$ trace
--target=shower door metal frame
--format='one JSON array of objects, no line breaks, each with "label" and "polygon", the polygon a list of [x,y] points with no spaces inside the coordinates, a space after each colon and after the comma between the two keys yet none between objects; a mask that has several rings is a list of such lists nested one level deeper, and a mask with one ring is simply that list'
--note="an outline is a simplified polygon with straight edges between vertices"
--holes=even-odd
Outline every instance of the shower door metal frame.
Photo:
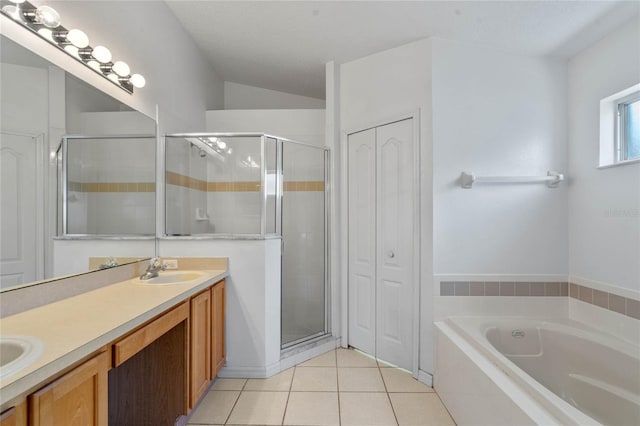
[{"label": "shower door metal frame", "polygon": [[[282,155],[284,150],[282,146],[282,142],[287,142],[316,149],[323,151],[324,163],[324,267],[324,330],[287,343],[283,345],[281,336],[281,350],[289,350],[304,344],[309,344],[327,337],[331,335],[331,296],[329,275],[330,271],[330,258],[329,254],[330,242],[330,195],[329,191],[330,187],[330,149],[328,148],[282,138],[278,138],[280,149],[280,165],[279,170],[282,175],[285,168]],[[282,305],[281,307],[281,331],[282,329]],[[277,221],[282,222],[282,216],[280,215]],[[282,236],[283,240],[284,247],[284,236]],[[284,177],[281,182],[284,183]],[[282,255],[281,257],[281,266],[282,264]]]},{"label": "shower door metal frame", "polygon": [[[164,168],[166,173],[166,150],[167,138],[194,138],[217,137],[221,138],[248,137],[260,137],[261,169],[261,213],[260,234],[207,233],[184,235],[196,239],[202,238],[223,239],[261,239],[273,237],[281,237],[281,272],[283,254],[286,243],[282,234],[282,207],[284,191],[283,160],[283,141],[320,150],[324,152],[324,292],[325,296],[324,305],[324,331],[290,342],[285,345],[282,344],[282,336],[280,343],[281,350],[290,349],[296,346],[325,338],[331,334],[331,315],[330,260],[330,192],[331,185],[330,178],[330,149],[325,147],[297,141],[266,133],[244,132],[199,132],[197,133],[178,133],[164,134],[162,138],[161,147],[164,160]],[[268,138],[276,141],[275,228],[275,233],[267,233],[267,195],[266,184],[267,180],[266,147]],[[162,188],[163,199],[161,205],[165,212],[162,232],[158,234],[161,238],[173,236],[167,233],[166,200],[166,179],[162,175]],[[282,305],[280,310],[282,331]],[[283,283],[281,274],[281,290]]]}]

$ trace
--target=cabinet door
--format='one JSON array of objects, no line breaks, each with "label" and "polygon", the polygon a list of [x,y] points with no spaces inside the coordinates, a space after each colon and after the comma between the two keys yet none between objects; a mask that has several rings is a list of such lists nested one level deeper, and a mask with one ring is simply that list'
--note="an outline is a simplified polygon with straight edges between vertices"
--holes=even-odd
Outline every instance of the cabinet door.
[{"label": "cabinet door", "polygon": [[0,414],[0,426],[27,426],[27,405],[25,400],[16,406]]},{"label": "cabinet door", "polygon": [[191,344],[190,383],[190,407],[194,406],[206,390],[212,377],[211,369],[211,293],[209,288],[191,299],[190,336]]},{"label": "cabinet door", "polygon": [[212,328],[212,369],[214,378],[224,365],[226,360],[225,351],[225,326],[226,304],[226,288],[224,280],[215,284],[212,290],[213,321]]},{"label": "cabinet door", "polygon": [[35,426],[68,426],[72,425],[91,426],[107,426],[108,420],[108,413],[107,409],[108,393],[107,379],[109,359],[107,352],[103,352],[65,375],[44,388],[36,392],[30,396],[30,425]]}]

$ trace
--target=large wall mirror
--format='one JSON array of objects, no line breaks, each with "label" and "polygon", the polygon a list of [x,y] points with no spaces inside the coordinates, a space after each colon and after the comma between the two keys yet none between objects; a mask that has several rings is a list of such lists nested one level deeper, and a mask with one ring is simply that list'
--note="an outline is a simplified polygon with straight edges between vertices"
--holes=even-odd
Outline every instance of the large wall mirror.
[{"label": "large wall mirror", "polygon": [[153,256],[155,252],[155,192],[156,124],[154,120],[80,80],[3,35],[0,35],[0,266],[0,291],[63,275],[86,272],[101,265],[95,261],[90,265],[90,257],[114,257],[124,261]]}]

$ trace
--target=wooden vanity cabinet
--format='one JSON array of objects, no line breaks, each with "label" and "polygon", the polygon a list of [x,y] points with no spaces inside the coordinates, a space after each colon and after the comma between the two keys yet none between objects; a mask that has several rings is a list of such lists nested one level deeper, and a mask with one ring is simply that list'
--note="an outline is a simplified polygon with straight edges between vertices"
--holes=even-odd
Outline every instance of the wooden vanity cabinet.
[{"label": "wooden vanity cabinet", "polygon": [[107,352],[102,352],[53,382],[29,396],[29,426],[83,425],[107,426],[108,422],[108,391],[107,378],[110,360]]},{"label": "wooden vanity cabinet", "polygon": [[191,298],[190,335],[191,348],[190,365],[190,398],[189,405],[192,409],[207,389],[212,378],[211,369],[211,330],[212,326],[211,317],[211,288],[208,289]]},{"label": "wooden vanity cabinet", "polygon": [[226,290],[225,279],[215,284],[212,288],[212,313],[213,317],[212,322],[212,335],[211,339],[212,343],[212,379],[216,376],[225,363],[226,359],[225,350],[225,328],[226,306]]},{"label": "wooden vanity cabinet", "polygon": [[27,403],[24,399],[21,403],[0,414],[0,426],[27,426]]}]

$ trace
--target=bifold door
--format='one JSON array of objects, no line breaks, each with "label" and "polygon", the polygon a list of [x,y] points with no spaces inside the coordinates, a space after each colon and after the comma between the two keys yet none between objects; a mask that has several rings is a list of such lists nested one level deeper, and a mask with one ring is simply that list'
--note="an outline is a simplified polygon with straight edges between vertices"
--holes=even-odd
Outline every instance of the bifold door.
[{"label": "bifold door", "polygon": [[349,345],[390,363],[412,371],[413,364],[414,284],[414,224],[414,151],[413,119],[407,119],[348,135],[348,216],[349,224],[348,248]]}]

